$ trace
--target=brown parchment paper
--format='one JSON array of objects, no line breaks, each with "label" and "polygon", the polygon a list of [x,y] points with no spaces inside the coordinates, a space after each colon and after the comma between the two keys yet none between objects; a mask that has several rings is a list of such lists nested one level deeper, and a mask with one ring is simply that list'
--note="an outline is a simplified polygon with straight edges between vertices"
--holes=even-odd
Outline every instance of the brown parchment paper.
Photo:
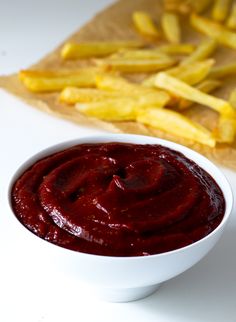
[{"label": "brown parchment paper", "polygon": [[[58,93],[42,94],[35,94],[28,91],[21,83],[18,79],[17,74],[0,77],[0,86],[33,106],[41,110],[85,126],[95,126],[111,132],[131,133],[155,136],[171,140],[185,145],[201,153],[220,164],[236,170],[236,142],[230,146],[228,145],[219,145],[215,148],[211,148],[177,137],[159,131],[134,122],[106,122],[84,116],[78,112],[72,107],[61,104],[58,100]],[[144,10],[150,13],[158,24],[162,10],[162,1],[154,0],[120,0],[97,15],[83,27],[62,43],[69,40],[77,41],[114,40],[121,40],[140,39],[140,37],[135,31],[132,24],[131,15],[134,10]],[[63,61],[60,57],[60,46],[32,67],[30,68],[39,69],[73,68],[89,64],[89,61]],[[195,105],[186,112],[187,116],[210,128],[214,128],[217,118],[217,114],[211,110],[205,107]],[[197,43],[202,37],[199,33],[195,32],[189,25],[186,17],[182,17],[183,37],[183,42],[188,42]],[[236,59],[236,51],[220,47],[214,56],[218,65],[223,63],[232,61]],[[223,98],[227,98],[231,90],[236,87],[236,79],[232,78],[224,81],[224,87],[214,93],[215,95]]]}]

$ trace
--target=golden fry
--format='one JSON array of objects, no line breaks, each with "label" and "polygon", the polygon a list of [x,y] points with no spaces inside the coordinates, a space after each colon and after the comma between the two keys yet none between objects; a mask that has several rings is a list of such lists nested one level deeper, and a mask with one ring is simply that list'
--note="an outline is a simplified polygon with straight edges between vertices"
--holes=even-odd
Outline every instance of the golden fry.
[{"label": "golden fry", "polygon": [[62,49],[61,51],[61,55],[63,59],[76,59],[83,58],[98,57],[102,57],[107,56],[120,50],[120,49],[127,48],[138,48],[143,47],[143,43],[138,41],[117,41],[111,42],[101,41],[99,42],[88,42],[76,43],[70,42],[65,44]]},{"label": "golden fry", "polygon": [[159,48],[156,48],[152,49],[142,49],[130,50],[124,49],[108,57],[111,59],[130,59],[137,60],[144,59],[148,60],[155,59],[153,60],[160,59],[169,60],[174,58],[169,57],[166,53],[165,53],[159,50]]},{"label": "golden fry", "polygon": [[223,100],[202,92],[197,89],[192,87],[185,83],[172,76],[171,76],[163,72],[157,74],[155,81],[155,85],[159,88],[164,89],[172,93],[177,96],[209,107],[226,117],[231,117],[235,119],[236,115],[235,111],[232,107],[227,101]]},{"label": "golden fry", "polygon": [[133,99],[137,107],[142,106],[146,106],[150,105],[158,107],[162,107],[168,102],[169,98],[165,98],[165,94],[159,97],[159,91],[151,91],[147,92],[142,95],[138,95],[137,93],[123,93],[119,91],[114,91],[95,89],[84,89],[73,87],[66,87],[61,93],[59,99],[63,102],[68,103],[66,104],[84,103],[101,102],[107,100],[113,100],[122,98]]},{"label": "golden fry", "polygon": [[[182,65],[166,70],[166,73],[179,79],[190,85],[194,85],[198,83],[207,77],[214,63],[214,60],[210,59],[207,60],[198,62],[194,62],[187,65]],[[155,85],[155,81],[156,75],[152,75],[144,80],[142,84],[146,87],[154,87]]]},{"label": "golden fry", "polygon": [[83,88],[71,87],[68,87],[64,88],[59,97],[59,100],[68,104],[74,104],[78,102],[94,102],[101,101],[107,99],[121,98],[120,97],[120,92],[114,92],[96,89],[97,88]]},{"label": "golden fry", "polygon": [[98,66],[102,67],[106,70],[111,71],[119,71],[125,73],[144,73],[153,72],[165,69],[169,67],[174,65],[176,62],[175,60],[168,57],[167,58],[161,57],[163,58],[153,59],[137,59],[115,58],[110,58],[101,60],[97,60],[95,61]]},{"label": "golden fry", "polygon": [[219,22],[223,22],[226,18],[229,12],[232,0],[215,0],[212,12],[212,18],[217,21]]},{"label": "golden fry", "polygon": [[47,92],[58,91],[68,86],[85,87],[95,87],[95,77],[98,72],[98,68],[89,68],[82,68],[77,70],[71,71],[60,70],[52,71],[23,70],[18,73],[19,78],[28,89],[33,92]]},{"label": "golden fry", "polygon": [[110,99],[97,102],[85,103],[76,103],[76,109],[81,112],[89,116],[98,118],[103,120],[112,121],[120,121],[135,120],[139,109],[145,107],[133,98],[122,98],[118,99]]},{"label": "golden fry", "polygon": [[119,92],[121,96],[130,96],[140,100],[142,102],[146,102],[154,104],[159,106],[163,106],[167,104],[170,99],[170,95],[164,91],[160,90],[146,88],[140,85],[129,82],[122,77],[114,76],[103,74],[98,74],[96,78],[96,86],[100,89],[108,91],[112,91]]},{"label": "golden fry", "polygon": [[181,31],[179,19],[178,15],[174,14],[176,13],[168,12],[164,12],[164,13],[162,16],[161,22],[162,28],[164,32],[166,38],[169,42],[174,43],[180,43],[181,41]]},{"label": "golden fry", "polygon": [[133,20],[133,22],[136,28],[142,35],[147,36],[153,38],[159,38],[160,36],[160,34],[151,17],[149,14],[143,11],[135,11],[132,16]]},{"label": "golden fry", "polygon": [[[214,79],[208,79],[204,80],[200,83],[196,85],[196,88],[201,91],[205,93],[210,93],[221,86],[223,84],[219,81]],[[189,108],[193,103],[194,102],[181,98],[178,104],[178,108],[182,110],[183,109]]]},{"label": "golden fry", "polygon": [[161,130],[168,133],[206,145],[213,147],[215,146],[215,140],[212,136],[211,132],[210,132],[199,124],[192,121],[186,117],[179,113],[166,109],[159,109],[149,108],[139,112],[137,119],[138,122],[143,123],[147,125]]},{"label": "golden fry", "polygon": [[220,66],[216,66],[212,67],[212,68],[209,73],[209,77],[218,79],[219,78],[223,78],[229,76],[235,75],[236,73],[236,63],[230,63]]},{"label": "golden fry", "polygon": [[216,49],[217,47],[217,41],[213,39],[207,39],[201,43],[193,53],[184,59],[182,60],[181,65],[192,63],[196,61],[199,61],[209,57],[210,56],[211,56]]},{"label": "golden fry", "polygon": [[214,59],[210,59],[203,61],[199,61],[193,62],[187,65],[181,65],[166,71],[168,74],[177,78],[190,85],[194,85],[198,83],[207,77],[214,63]]},{"label": "golden fry", "polygon": [[236,49],[236,33],[231,31],[224,26],[218,23],[206,18],[200,16],[195,14],[191,14],[190,19],[191,24],[194,28],[208,36],[216,40],[221,44],[231,48]]},{"label": "golden fry", "polygon": [[226,22],[226,26],[231,29],[236,29],[236,3],[234,3],[231,10],[230,14]]},{"label": "golden fry", "polygon": [[98,118],[103,120],[112,121],[120,121],[135,120],[137,115],[139,111],[149,106],[155,106],[155,108],[161,107],[157,105],[153,105],[154,101],[150,100],[149,97],[142,97],[138,96],[136,97],[130,97],[114,98],[104,99],[96,102],[78,103],[76,105],[76,109],[81,112],[89,116]]},{"label": "golden fry", "polygon": [[195,45],[191,44],[187,44],[181,43],[183,44],[171,44],[159,46],[158,49],[162,52],[171,55],[187,55],[192,53],[195,49]]},{"label": "golden fry", "polygon": [[119,76],[104,74],[106,73],[101,73],[97,75],[95,80],[97,88],[104,90],[113,91],[119,91],[124,94],[137,93],[139,92],[140,86],[136,84],[130,82],[124,78]]}]

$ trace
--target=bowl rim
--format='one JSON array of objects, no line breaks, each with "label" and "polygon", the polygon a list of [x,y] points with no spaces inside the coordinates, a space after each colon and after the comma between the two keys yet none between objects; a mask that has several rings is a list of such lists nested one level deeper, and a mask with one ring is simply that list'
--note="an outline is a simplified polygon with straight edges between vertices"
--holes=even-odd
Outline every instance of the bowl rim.
[{"label": "bowl rim", "polygon": [[[27,231],[36,238],[47,244],[48,246],[66,253],[70,253],[76,256],[92,257],[104,260],[126,261],[131,260],[146,260],[168,256],[179,253],[185,250],[195,247],[210,238],[211,238],[223,228],[228,220],[233,207],[233,194],[232,189],[227,179],[223,173],[214,163],[204,156],[197,152],[183,145],[167,140],[156,137],[132,134],[106,134],[102,135],[93,135],[65,141],[51,145],[41,150],[24,161],[12,175],[7,189],[8,197],[8,205],[15,219],[21,227]],[[144,256],[110,256],[87,253],[72,250],[56,244],[54,244],[36,235],[20,222],[15,213],[12,206],[12,189],[14,184],[21,174],[37,161],[56,152],[58,152],[78,144],[95,143],[107,143],[109,142],[117,142],[139,144],[159,144],[182,153],[188,158],[197,164],[212,176],[222,191],[225,201],[225,212],[222,220],[218,226],[209,234],[193,243],[183,247],[166,252]],[[220,177],[224,184],[224,188],[219,182],[218,178],[213,177],[212,174],[195,160],[199,160],[215,171],[218,177]],[[145,142],[136,142],[140,140]]]}]

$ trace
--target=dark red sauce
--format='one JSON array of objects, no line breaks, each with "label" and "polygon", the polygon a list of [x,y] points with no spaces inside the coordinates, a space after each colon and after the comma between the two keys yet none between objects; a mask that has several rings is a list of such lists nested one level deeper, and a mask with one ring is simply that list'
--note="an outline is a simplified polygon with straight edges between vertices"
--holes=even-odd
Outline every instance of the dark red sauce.
[{"label": "dark red sauce", "polygon": [[12,203],[15,214],[22,224],[38,236],[50,242],[69,249],[87,253],[116,256],[137,256],[161,253],[179,248],[190,244],[204,237],[214,230],[222,220],[225,209],[225,202],[222,192],[212,177],[196,164],[182,154],[159,145],[139,145],[120,143],[108,143],[104,144],[84,144],[75,146],[47,157],[38,161],[21,175],[14,184],[12,192]]}]

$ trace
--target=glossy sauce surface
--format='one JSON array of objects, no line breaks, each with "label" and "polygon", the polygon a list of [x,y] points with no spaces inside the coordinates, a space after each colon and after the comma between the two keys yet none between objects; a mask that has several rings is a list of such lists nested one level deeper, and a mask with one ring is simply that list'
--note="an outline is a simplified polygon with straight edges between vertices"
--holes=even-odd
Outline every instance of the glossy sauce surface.
[{"label": "glossy sauce surface", "polygon": [[84,144],[75,146],[47,157],[38,161],[21,175],[14,184],[12,191],[12,205],[15,213],[20,222],[39,237],[63,247],[82,252],[102,255],[121,256],[138,256],[161,253],[179,248],[190,244],[206,236],[218,226],[223,217],[225,209],[225,202],[222,192],[212,177],[192,161],[188,159],[182,154],[159,145],[139,145],[113,142],[101,144]]}]

